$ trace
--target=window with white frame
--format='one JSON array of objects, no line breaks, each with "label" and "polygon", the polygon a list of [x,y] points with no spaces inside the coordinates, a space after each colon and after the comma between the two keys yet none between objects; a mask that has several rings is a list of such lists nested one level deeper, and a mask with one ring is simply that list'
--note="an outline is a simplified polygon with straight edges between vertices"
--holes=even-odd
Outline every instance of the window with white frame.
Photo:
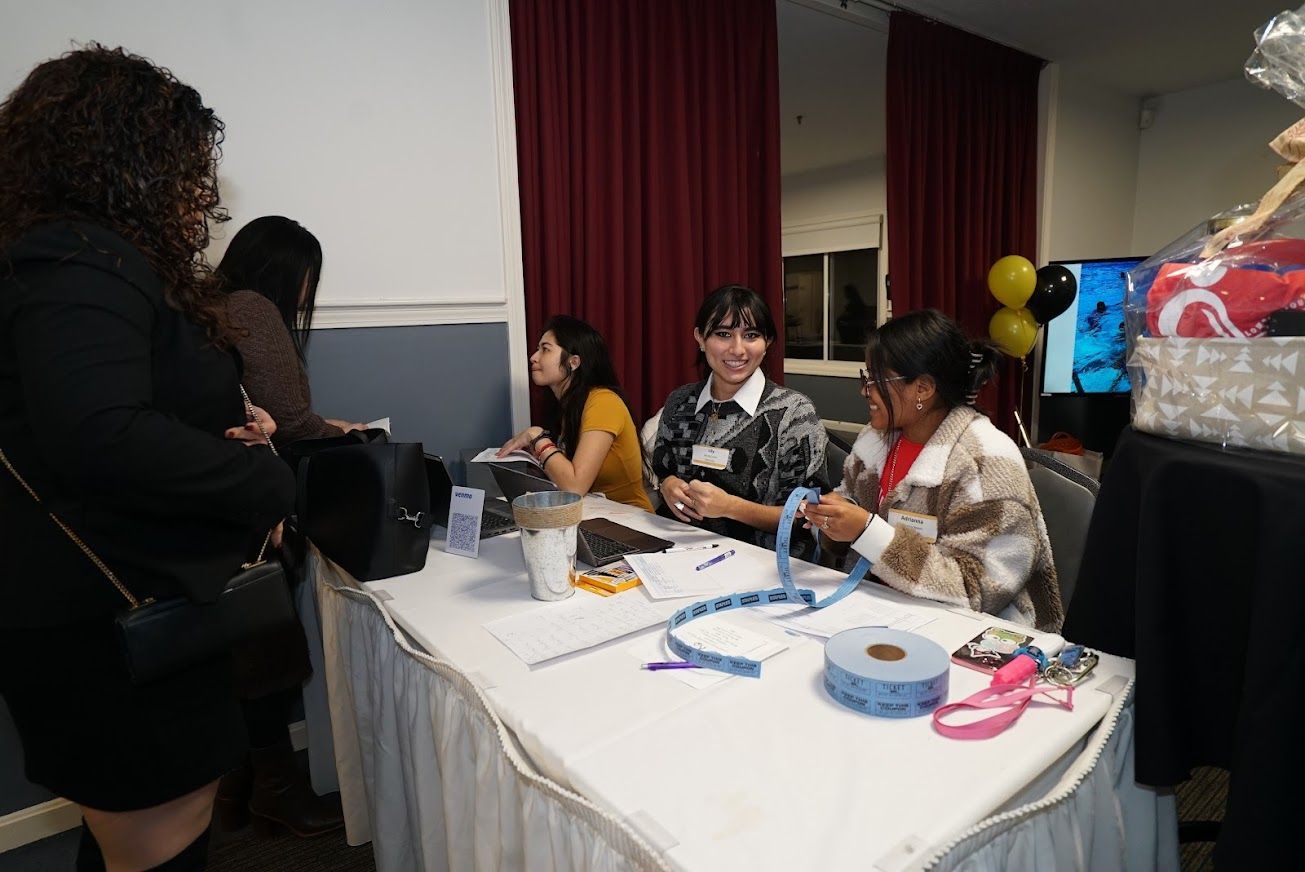
[{"label": "window with white frame", "polygon": [[784,227],[784,275],[785,371],[793,373],[854,376],[863,359],[866,333],[880,321],[883,304],[883,266],[879,244],[881,223],[878,216],[854,216],[814,224]]}]

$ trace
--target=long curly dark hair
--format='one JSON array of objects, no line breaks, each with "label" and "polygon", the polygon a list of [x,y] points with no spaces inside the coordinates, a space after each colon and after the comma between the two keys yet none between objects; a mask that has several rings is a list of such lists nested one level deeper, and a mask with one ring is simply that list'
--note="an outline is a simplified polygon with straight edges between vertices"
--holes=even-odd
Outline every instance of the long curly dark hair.
[{"label": "long curly dark hair", "polygon": [[228,220],[220,204],[217,170],[224,125],[194,89],[178,81],[171,72],[123,49],[93,43],[37,66],[0,107],[0,253],[37,225],[58,220],[86,221],[112,230],[136,247],[163,282],[167,303],[206,329],[211,341],[220,346],[230,345],[233,333],[217,283],[202,254],[210,239],[209,224]]}]

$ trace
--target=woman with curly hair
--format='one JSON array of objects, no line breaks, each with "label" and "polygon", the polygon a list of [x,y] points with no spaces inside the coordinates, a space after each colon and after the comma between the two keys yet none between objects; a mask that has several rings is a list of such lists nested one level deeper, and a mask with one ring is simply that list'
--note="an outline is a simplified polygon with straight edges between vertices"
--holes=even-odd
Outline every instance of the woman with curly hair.
[{"label": "woman with curly hair", "polygon": [[245,750],[243,723],[231,689],[229,657],[221,656],[148,684],[133,683],[113,630],[125,598],[71,539],[81,539],[135,597],[212,599],[292,507],[294,478],[264,442],[275,423],[258,412],[247,422],[224,300],[202,258],[211,221],[222,221],[216,171],[223,126],[195,91],[144,58],[94,44],[37,66],[0,107],[0,445],[7,469],[0,471],[0,550],[7,560],[0,587],[0,684],[22,741],[28,778],[79,804],[85,820],[78,869],[203,869],[216,780],[239,763]]}]

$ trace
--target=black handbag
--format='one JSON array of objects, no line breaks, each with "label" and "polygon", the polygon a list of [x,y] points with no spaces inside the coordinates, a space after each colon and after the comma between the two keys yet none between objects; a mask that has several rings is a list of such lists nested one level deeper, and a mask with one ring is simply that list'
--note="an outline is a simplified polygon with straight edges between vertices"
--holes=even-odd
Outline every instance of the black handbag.
[{"label": "black handbag", "polygon": [[323,553],[359,581],[377,580],[418,571],[425,565],[432,522],[422,443],[393,443],[374,441],[368,444],[336,444],[321,448],[305,443],[295,443],[298,452],[296,516],[298,530]]},{"label": "black handbag", "polygon": [[[137,685],[148,684],[230,651],[236,643],[278,630],[298,620],[283,567],[278,559],[264,559],[272,531],[268,532],[255,560],[242,565],[213,602],[197,604],[183,597],[137,599],[98,556],[52,511],[48,516],[108,579],[129,604],[115,616],[115,626],[131,681]],[[0,450],[0,461],[38,504],[42,501]],[[245,405],[253,417],[247,395]]]}]

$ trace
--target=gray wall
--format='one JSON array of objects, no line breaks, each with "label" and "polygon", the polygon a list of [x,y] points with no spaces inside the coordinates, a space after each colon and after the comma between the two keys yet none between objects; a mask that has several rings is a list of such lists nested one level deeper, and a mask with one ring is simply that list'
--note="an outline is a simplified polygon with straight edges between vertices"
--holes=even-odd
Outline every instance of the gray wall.
[{"label": "gray wall", "polygon": [[801,392],[812,400],[820,417],[827,420],[833,420],[866,423],[869,419],[866,401],[860,396],[858,379],[854,377],[817,376],[785,374],[785,385]]},{"label": "gray wall", "polygon": [[[462,449],[478,449],[503,442],[511,435],[507,328],[501,324],[484,324],[315,330],[309,347],[309,366],[315,410],[328,417],[364,421],[390,416],[396,441],[421,441],[428,452],[445,455],[456,478],[463,474],[456,459]],[[0,816],[52,799],[52,794],[24,780],[20,745],[6,707],[0,702]]]},{"label": "gray wall", "polygon": [[309,349],[309,370],[315,410],[326,417],[365,422],[390,416],[394,441],[421,441],[427,452],[444,456],[455,479],[462,481],[464,474],[457,459],[460,451],[500,444],[511,435],[507,324],[480,324],[314,330]]}]

